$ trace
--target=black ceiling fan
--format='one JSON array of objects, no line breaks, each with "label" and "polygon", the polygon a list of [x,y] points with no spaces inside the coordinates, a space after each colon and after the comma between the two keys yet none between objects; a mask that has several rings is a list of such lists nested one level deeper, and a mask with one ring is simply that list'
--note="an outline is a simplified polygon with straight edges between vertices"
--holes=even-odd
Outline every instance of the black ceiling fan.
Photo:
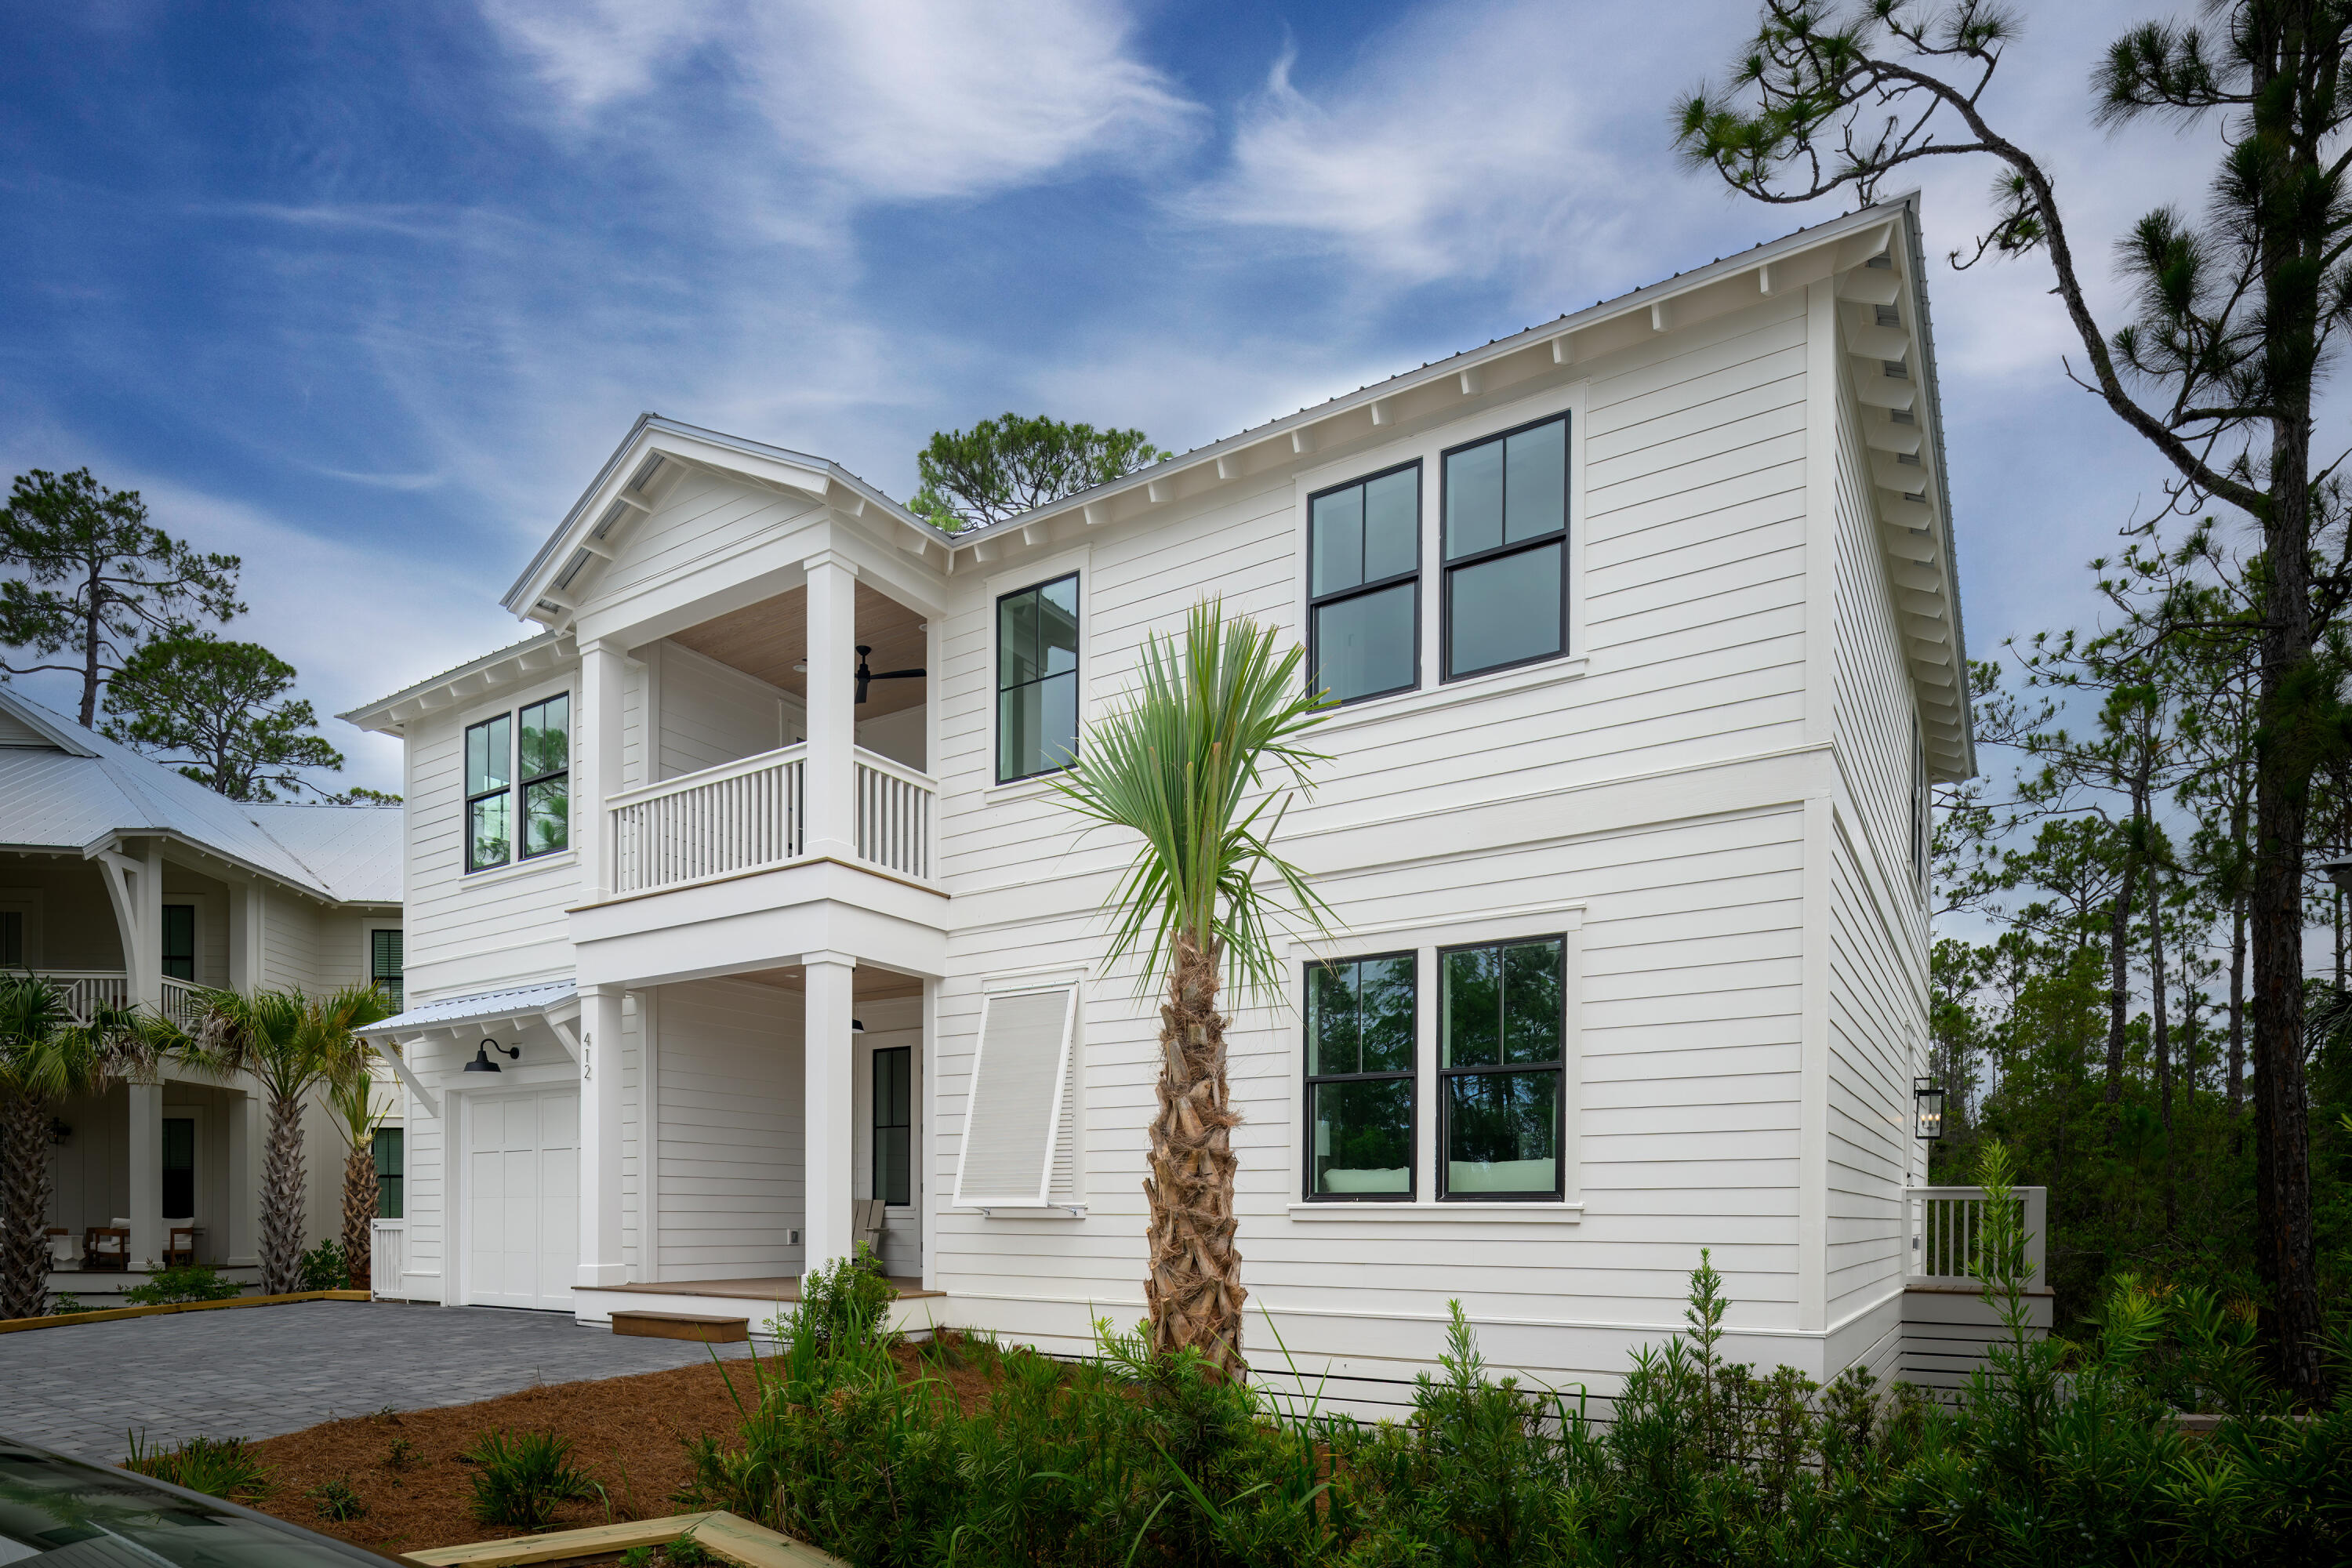
[{"label": "black ceiling fan", "polygon": [[856,705],[867,702],[869,684],[874,680],[920,678],[927,676],[927,670],[921,667],[874,672],[868,668],[867,656],[873,651],[869,646],[860,645],[856,648],[860,658],[856,673]]}]

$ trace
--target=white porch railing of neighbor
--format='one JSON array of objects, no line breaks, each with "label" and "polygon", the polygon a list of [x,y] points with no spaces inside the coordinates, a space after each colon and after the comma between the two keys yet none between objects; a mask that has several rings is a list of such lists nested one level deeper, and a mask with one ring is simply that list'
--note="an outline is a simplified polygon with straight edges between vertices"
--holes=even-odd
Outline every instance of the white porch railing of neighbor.
[{"label": "white porch railing of neighbor", "polygon": [[372,1293],[378,1297],[393,1296],[396,1298],[403,1288],[403,1275],[404,1265],[404,1219],[378,1219],[372,1221],[371,1235],[370,1278]]},{"label": "white porch railing of neighbor", "polygon": [[668,887],[709,877],[782,863],[802,854],[804,842],[804,742],[614,795],[606,801],[614,832],[615,893],[631,893]]},{"label": "white porch railing of neighbor", "polygon": [[100,1006],[126,1007],[131,1004],[128,975],[121,972],[105,972],[41,969],[32,972],[51,983],[60,992],[68,1013],[77,1022],[87,1023]]},{"label": "white porch railing of neighbor", "polygon": [[214,989],[170,976],[161,978],[161,996],[159,1010],[165,1017],[184,1029],[193,1029],[200,1019],[202,1000]]},{"label": "white porch railing of neighbor", "polygon": [[[1906,1226],[1908,1237],[1907,1282],[1917,1284],[1976,1284],[1973,1269],[1982,1246],[1987,1201],[1984,1190],[1974,1186],[1906,1187],[1905,1193]],[[2011,1201],[2021,1207],[2030,1283],[2039,1285],[2043,1282],[2047,1226],[2047,1188],[2037,1186],[2012,1188]]]},{"label": "white porch railing of neighbor", "polygon": [[937,787],[932,780],[895,762],[861,749],[856,757],[856,848],[861,858],[906,877],[929,879],[934,857],[931,843]]}]

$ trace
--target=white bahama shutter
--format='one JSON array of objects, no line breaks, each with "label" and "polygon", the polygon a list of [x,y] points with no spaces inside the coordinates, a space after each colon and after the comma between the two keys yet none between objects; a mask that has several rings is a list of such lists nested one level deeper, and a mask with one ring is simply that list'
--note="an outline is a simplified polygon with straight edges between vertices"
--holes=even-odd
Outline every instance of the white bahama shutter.
[{"label": "white bahama shutter", "polygon": [[1050,1189],[1061,1146],[1066,1142],[1076,987],[989,995],[984,1002],[953,1198],[957,1206],[1042,1205],[1052,1200]]}]

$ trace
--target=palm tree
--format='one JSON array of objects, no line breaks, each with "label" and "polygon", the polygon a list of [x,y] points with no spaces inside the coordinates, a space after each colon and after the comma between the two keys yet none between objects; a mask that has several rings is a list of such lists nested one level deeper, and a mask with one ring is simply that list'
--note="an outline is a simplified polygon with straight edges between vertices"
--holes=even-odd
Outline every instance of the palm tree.
[{"label": "palm tree", "polygon": [[152,1069],[157,1058],[155,1034],[126,1009],[100,1008],[87,1026],[74,1022],[61,993],[45,978],[27,974],[0,978],[0,1318],[36,1317],[47,1313],[49,1258],[45,1228],[53,1194],[49,1152],[52,1112],[61,1101],[103,1091],[117,1078]]},{"label": "palm tree", "polygon": [[1273,945],[1279,890],[1319,931],[1329,910],[1297,868],[1271,852],[1287,792],[1274,785],[1277,773],[1307,791],[1308,763],[1326,760],[1297,744],[1329,700],[1301,679],[1302,650],[1275,655],[1275,633],[1206,600],[1191,610],[1181,657],[1174,638],[1146,637],[1137,684],[1094,730],[1058,784],[1070,807],[1105,825],[1135,830],[1144,840],[1113,897],[1112,963],[1150,939],[1141,984],[1167,965],[1157,1112],[1150,1125],[1147,1299],[1155,1352],[1194,1349],[1219,1376],[1245,1376],[1231,1130],[1240,1120],[1229,1106],[1223,1018],[1217,1010],[1222,969],[1229,962],[1243,990],[1281,992]]},{"label": "palm tree", "polygon": [[372,1223],[376,1214],[378,1192],[373,1140],[389,1108],[377,1109],[375,1092],[377,1082],[371,1069],[371,1054],[364,1043],[353,1039],[352,1047],[335,1063],[327,1079],[326,1100],[348,1144],[342,1184],[341,1240],[352,1284],[356,1288],[372,1271]]},{"label": "palm tree", "polygon": [[305,1098],[330,1078],[339,1061],[358,1048],[352,1032],[389,1016],[388,1001],[378,986],[349,986],[322,1000],[293,991],[214,992],[204,997],[194,1039],[184,1048],[188,1058],[220,1076],[243,1070],[259,1084],[268,1105],[260,1209],[260,1253],[263,1294],[286,1294],[300,1289],[305,1167],[301,1115]]}]

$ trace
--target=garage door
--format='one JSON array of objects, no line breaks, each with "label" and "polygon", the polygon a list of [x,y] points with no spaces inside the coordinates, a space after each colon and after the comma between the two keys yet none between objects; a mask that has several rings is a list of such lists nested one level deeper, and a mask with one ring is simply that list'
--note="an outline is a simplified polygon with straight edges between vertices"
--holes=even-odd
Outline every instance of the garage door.
[{"label": "garage door", "polygon": [[578,1222],[578,1096],[573,1089],[527,1093],[473,1096],[467,1101],[467,1301],[474,1304],[569,1310],[575,1271]]}]

